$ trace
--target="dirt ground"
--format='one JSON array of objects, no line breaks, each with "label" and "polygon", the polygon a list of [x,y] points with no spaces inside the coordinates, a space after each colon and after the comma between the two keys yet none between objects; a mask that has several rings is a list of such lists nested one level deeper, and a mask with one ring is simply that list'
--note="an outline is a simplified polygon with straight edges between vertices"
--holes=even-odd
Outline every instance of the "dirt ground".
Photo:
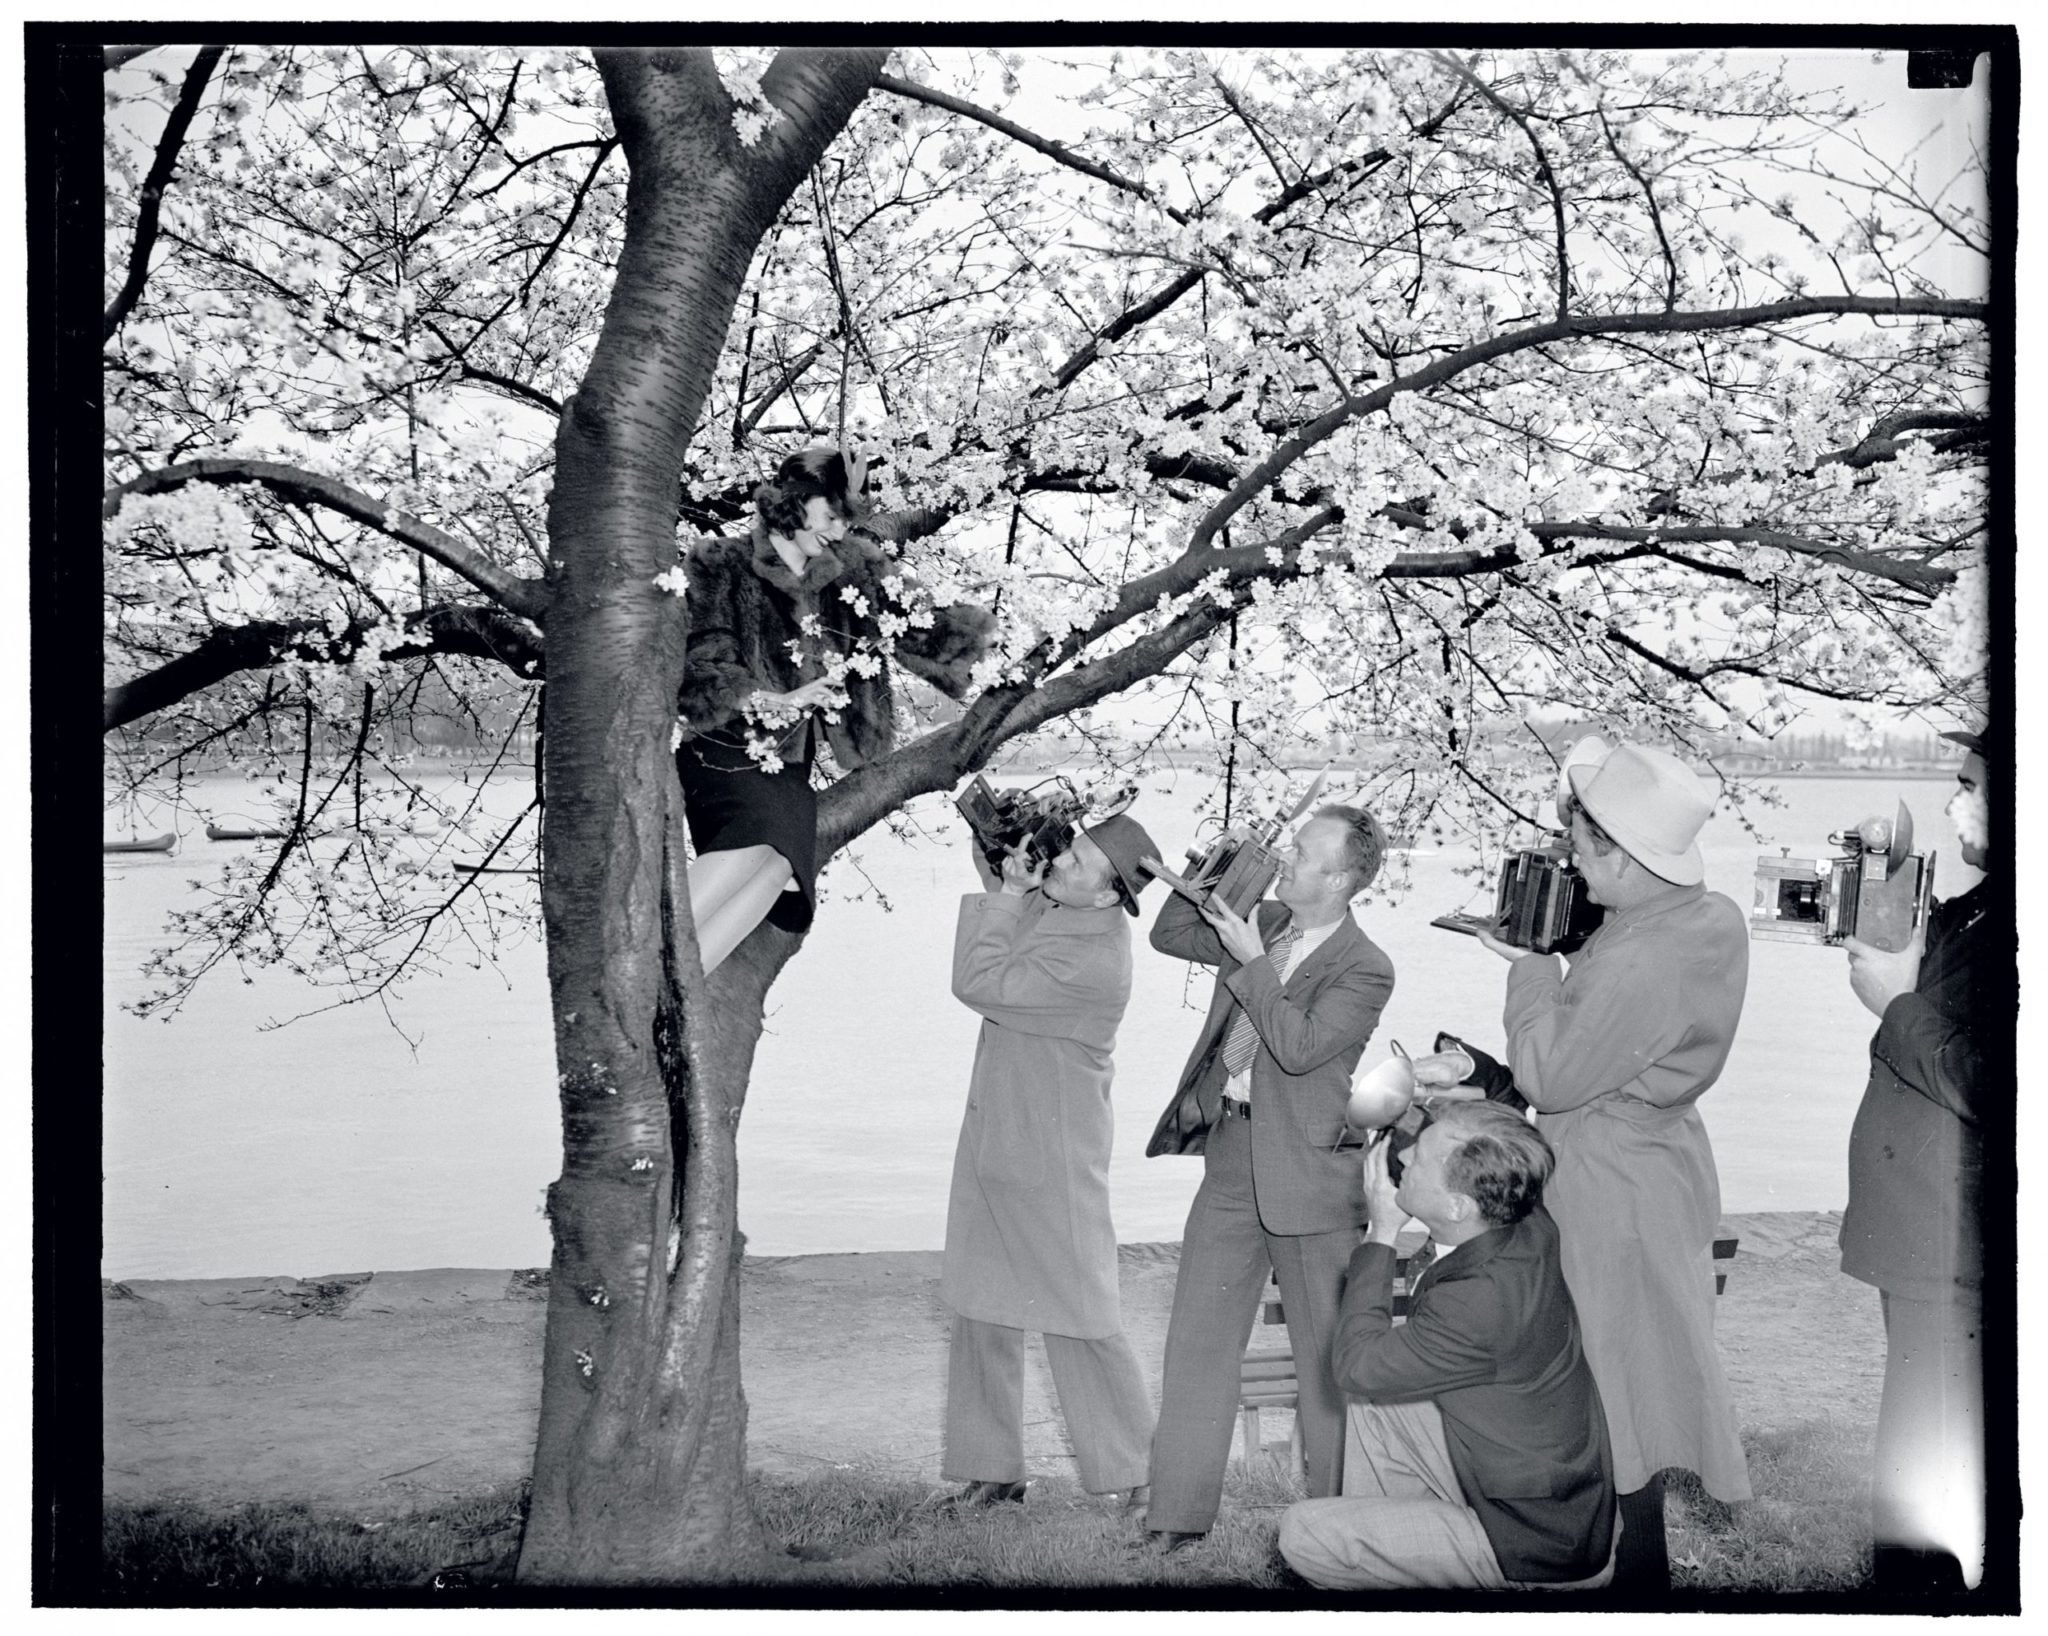
[{"label": "dirt ground", "polygon": [[[443,1269],[298,1279],[260,1278],[103,1284],[104,1487],[110,1499],[299,1502],[368,1519],[518,1481],[528,1470],[537,1416],[544,1291],[532,1274],[504,1270]],[[937,1482],[947,1315],[938,1298],[939,1254],[898,1252],[749,1259],[742,1278],[743,1376],[750,1406],[749,1460],[781,1474],[851,1464]],[[1717,1336],[1743,1425],[1761,1430],[1829,1416],[1850,1426],[1874,1427],[1884,1352],[1876,1293],[1837,1273],[1833,1213],[1728,1217],[1742,1241],[1717,1313]],[[1126,1245],[1120,1253],[1124,1322],[1156,1396],[1178,1246]],[[1039,1342],[1027,1354],[1026,1446],[1035,1475],[1075,1475]],[[1285,1414],[1269,1416],[1268,1442],[1286,1436]]]}]

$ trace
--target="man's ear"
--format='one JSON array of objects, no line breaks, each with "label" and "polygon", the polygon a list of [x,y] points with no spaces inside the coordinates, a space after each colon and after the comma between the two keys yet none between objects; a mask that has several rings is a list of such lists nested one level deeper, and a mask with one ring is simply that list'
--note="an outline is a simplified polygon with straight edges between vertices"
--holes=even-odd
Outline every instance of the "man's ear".
[{"label": "man's ear", "polygon": [[1455,1224],[1462,1226],[1477,1209],[1477,1202],[1467,1194],[1446,1189],[1447,1204],[1446,1210]]},{"label": "man's ear", "polygon": [[1094,895],[1094,907],[1104,908],[1117,906],[1121,902],[1120,894],[1114,886],[1099,888]]}]

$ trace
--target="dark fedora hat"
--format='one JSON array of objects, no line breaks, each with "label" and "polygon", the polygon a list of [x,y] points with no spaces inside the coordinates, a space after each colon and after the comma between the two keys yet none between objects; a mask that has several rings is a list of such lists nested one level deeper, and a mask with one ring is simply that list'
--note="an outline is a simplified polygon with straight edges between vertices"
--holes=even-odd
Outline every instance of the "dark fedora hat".
[{"label": "dark fedora hat", "polygon": [[1120,812],[1096,825],[1084,826],[1082,832],[1102,850],[1110,863],[1119,898],[1126,912],[1134,916],[1138,913],[1137,895],[1153,877],[1139,863],[1140,858],[1161,856],[1157,844],[1137,821]]}]

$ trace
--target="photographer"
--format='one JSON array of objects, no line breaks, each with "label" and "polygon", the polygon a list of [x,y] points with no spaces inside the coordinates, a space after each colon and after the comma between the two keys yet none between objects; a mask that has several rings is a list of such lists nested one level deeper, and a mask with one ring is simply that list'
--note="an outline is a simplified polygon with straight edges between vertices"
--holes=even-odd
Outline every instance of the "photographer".
[{"label": "photographer", "polygon": [[1212,895],[1200,908],[1178,894],[1170,895],[1151,934],[1156,950],[1219,969],[1207,1019],[1146,1152],[1203,1154],[1205,1173],[1185,1226],[1166,1347],[1146,1547],[1166,1554],[1203,1537],[1217,1515],[1238,1399],[1239,1366],[1270,1268],[1279,1283],[1298,1372],[1297,1416],[1310,1495],[1336,1493],[1344,1407],[1326,1363],[1342,1278],[1366,1211],[1355,1154],[1335,1151],[1354,1068],[1393,988],[1393,965],[1348,912],[1351,900],[1372,883],[1386,845],[1378,821],[1361,809],[1327,804],[1299,829],[1268,899],[1247,920]]},{"label": "photographer", "polygon": [[[1968,891],[1931,909],[1926,924],[1902,952],[1890,953],[1851,938],[1846,943],[1853,992],[1881,1021],[1871,1043],[1869,1080],[1851,1132],[1849,1196],[1841,1231],[1842,1271],[1879,1289],[1888,1343],[1873,1482],[1874,1581],[1887,1590],[1975,1587],[1982,1572],[1985,1530],[1982,1352],[1982,1184],[1987,1124],[2002,1144],[2014,1136],[2009,1086],[1994,1105],[1984,1080],[1982,1029],[1994,1010],[1990,988],[1999,973],[1985,882]],[[1979,734],[1943,733],[1967,751],[1948,810],[1967,864],[1989,868],[1988,776]]]},{"label": "photographer", "polygon": [[[1368,1238],[1351,1256],[1331,1360],[1336,1383],[1351,1397],[1342,1497],[1298,1501],[1283,1517],[1278,1546],[1297,1573],[1325,1588],[1593,1588],[1611,1577],[1616,1506],[1605,1414],[1582,1349],[1576,1313],[1560,1269],[1558,1231],[1540,1202],[1554,1159],[1544,1138],[1521,1118],[1490,1101],[1439,1103],[1395,1181],[1390,1178],[1391,1141],[1375,1142],[1365,1163]],[[1439,1254],[1414,1281],[1406,1324],[1395,1329],[1392,1314],[1396,1237],[1412,1216],[1427,1228]]]},{"label": "photographer", "polygon": [[952,992],[983,1018],[953,1173],[943,1263],[942,1296],[953,1312],[941,1473],[968,1485],[948,1502],[958,1509],[1022,1501],[1026,1487],[1022,1429],[1024,1334],[1040,1332],[1086,1491],[1125,1493],[1131,1506],[1143,1505],[1154,1414],[1136,1357],[1121,1329],[1117,1254],[1106,1179],[1112,1144],[1111,1051],[1131,991],[1131,918],[1147,876],[1137,862],[1157,847],[1134,819],[1120,815],[1078,832],[1058,857],[1033,865],[1014,847],[996,877],[976,841],[973,855],[987,891],[963,897],[956,930]]},{"label": "photographer", "polygon": [[1730,1395],[1713,1336],[1712,1238],[1721,1215],[1718,1179],[1708,1135],[1694,1104],[1717,1081],[1732,1043],[1745,997],[1749,947],[1746,916],[1728,897],[1706,891],[1697,836],[1713,805],[1698,779],[1669,752],[1625,743],[1568,769],[1571,849],[1588,894],[1606,916],[1562,971],[1557,955],[1536,955],[1481,932],[1480,942],[1511,963],[1505,1003],[1506,1066],[1557,1158],[1547,1197],[1560,1233],[1563,1270],[1583,1327],[1586,1354],[1606,1408],[1624,1526],[1615,1587],[1645,1594],[1669,1587],[1661,1472],[1674,1466],[1696,1471],[1710,1495],[1726,1503],[1752,1494]]}]

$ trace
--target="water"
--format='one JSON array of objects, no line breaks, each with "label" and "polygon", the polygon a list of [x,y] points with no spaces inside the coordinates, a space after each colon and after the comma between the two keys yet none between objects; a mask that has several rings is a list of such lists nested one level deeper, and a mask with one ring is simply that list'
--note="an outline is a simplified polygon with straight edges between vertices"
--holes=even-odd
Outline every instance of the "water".
[{"label": "water", "polygon": [[[402,991],[392,1013],[416,1049],[373,1007],[351,1007],[265,1031],[263,1024],[327,1001],[287,975],[216,973],[172,1022],[143,1022],[117,1008],[144,991],[137,967],[192,877],[208,875],[228,845],[189,834],[178,855],[105,859],[103,1271],[107,1277],[204,1277],[452,1266],[542,1266],[550,1254],[541,1201],[561,1162],[544,955],[536,933],[499,952],[498,960]],[[926,840],[873,836],[831,869],[814,935],[774,988],[740,1136],[740,1220],[755,1254],[938,1248],[942,1242],[950,1168],[978,1021],[949,992],[951,938],[960,893],[975,886],[960,827],[943,799],[916,806]],[[1872,1019],[1852,997],[1840,952],[1795,944],[1753,943],[1748,1007],[1724,1076],[1703,1101],[1729,1212],[1839,1208],[1846,1198],[1846,1136],[1864,1081]],[[1116,1048],[1117,1147],[1110,1174],[1115,1225],[1124,1241],[1177,1239],[1200,1174],[1199,1159],[1143,1157],[1143,1146],[1193,1041],[1210,989],[1209,975],[1152,953],[1139,936],[1133,998]],[[1360,920],[1395,962],[1398,986],[1366,1059],[1380,1061],[1393,1038],[1420,1053],[1441,1027],[1497,1048],[1505,966],[1470,939],[1428,926],[1432,914],[1479,904],[1472,883],[1453,872],[1469,852],[1413,854],[1405,896],[1368,901]],[[1829,831],[1907,799],[1945,897],[1974,882],[1940,809],[1953,785],[1943,780],[1787,779],[1769,838],[1810,856]],[[1709,884],[1747,906],[1757,845],[1730,816],[1717,815],[1702,836]],[[1195,779],[1148,787],[1136,811],[1174,860],[1194,835]],[[201,796],[216,813],[259,810],[245,785],[221,779]],[[888,902],[846,900],[865,876]]]}]

